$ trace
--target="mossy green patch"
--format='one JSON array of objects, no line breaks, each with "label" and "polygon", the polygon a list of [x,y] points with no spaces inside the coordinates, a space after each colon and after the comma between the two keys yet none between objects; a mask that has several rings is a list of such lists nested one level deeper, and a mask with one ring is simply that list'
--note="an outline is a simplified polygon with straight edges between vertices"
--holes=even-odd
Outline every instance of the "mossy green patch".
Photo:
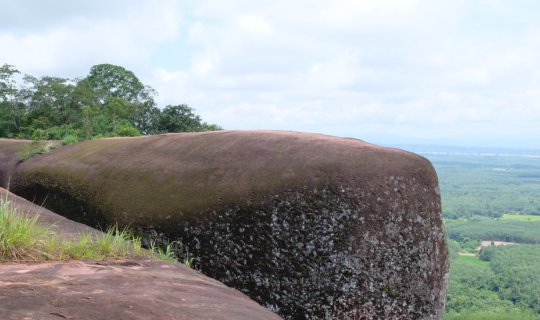
[{"label": "mossy green patch", "polygon": [[[306,136],[299,134],[247,134],[220,132],[216,133],[188,134],[145,137],[100,139],[67,146],[46,155],[35,161],[27,161],[19,167],[19,177],[26,176],[34,184],[39,183],[52,192],[77,192],[70,185],[85,186],[86,197],[110,217],[128,223],[138,223],[142,217],[163,223],[175,216],[186,217],[208,209],[235,205],[247,198],[253,201],[265,199],[270,195],[309,186],[364,184],[366,180],[401,171],[402,167],[411,167],[418,171],[410,173],[428,177],[433,176],[435,172],[421,173],[418,169],[423,170],[422,159],[404,152],[389,152],[376,149],[366,149],[367,144],[360,141],[338,139],[322,136]],[[24,188],[24,179],[20,179],[19,189]],[[43,180],[45,175],[51,177],[48,181]],[[38,182],[38,175],[44,183]]]},{"label": "mossy green patch", "polygon": [[466,254],[468,255],[458,255],[457,259],[460,261],[473,265],[481,267],[489,267],[489,261],[485,261],[481,260],[478,256],[474,255],[470,255]]}]

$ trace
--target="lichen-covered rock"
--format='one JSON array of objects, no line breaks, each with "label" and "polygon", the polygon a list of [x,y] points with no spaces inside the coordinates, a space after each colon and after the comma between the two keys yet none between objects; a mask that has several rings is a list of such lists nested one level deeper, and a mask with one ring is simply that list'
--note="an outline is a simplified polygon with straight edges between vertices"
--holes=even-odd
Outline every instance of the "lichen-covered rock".
[{"label": "lichen-covered rock", "polygon": [[121,224],[163,234],[171,240],[180,240],[197,259],[197,267],[206,274],[239,290],[288,319],[442,319],[447,283],[448,259],[442,222],[437,177],[430,163],[422,157],[400,150],[378,147],[358,140],[289,132],[246,132],[224,131],[97,140],[64,147],[24,162],[17,169],[11,186],[16,194],[42,202],[54,211],[79,221],[94,225]]}]

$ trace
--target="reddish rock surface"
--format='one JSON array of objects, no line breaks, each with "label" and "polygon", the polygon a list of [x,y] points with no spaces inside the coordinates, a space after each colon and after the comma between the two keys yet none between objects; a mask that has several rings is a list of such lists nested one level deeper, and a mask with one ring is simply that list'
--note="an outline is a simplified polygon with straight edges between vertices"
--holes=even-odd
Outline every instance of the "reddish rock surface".
[{"label": "reddish rock surface", "polygon": [[37,320],[82,319],[102,320],[122,319],[126,320],[171,319],[202,319],[273,320],[281,318],[260,306],[241,293],[184,266],[155,261],[129,260],[117,260],[101,262],[85,262],[77,261],[64,263],[26,264],[0,264],[0,319],[5,320],[33,319]]}]

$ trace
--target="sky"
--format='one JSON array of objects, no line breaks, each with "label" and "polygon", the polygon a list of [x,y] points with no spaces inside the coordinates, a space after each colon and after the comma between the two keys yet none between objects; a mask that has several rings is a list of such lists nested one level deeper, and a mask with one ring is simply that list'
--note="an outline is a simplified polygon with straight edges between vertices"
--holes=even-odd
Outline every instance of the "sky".
[{"label": "sky", "polygon": [[206,122],[216,123],[227,129],[267,129],[315,132],[344,137],[351,137],[385,145],[414,144],[529,148],[540,150],[540,1],[458,0],[445,1],[439,0],[275,0],[271,1],[213,0],[105,0],[0,0],[0,64],[7,63],[16,66],[21,72],[36,76],[85,77],[93,65],[104,63],[116,64],[134,72],[144,84],[151,86],[159,93],[156,99],[160,108],[170,104],[188,103]]}]

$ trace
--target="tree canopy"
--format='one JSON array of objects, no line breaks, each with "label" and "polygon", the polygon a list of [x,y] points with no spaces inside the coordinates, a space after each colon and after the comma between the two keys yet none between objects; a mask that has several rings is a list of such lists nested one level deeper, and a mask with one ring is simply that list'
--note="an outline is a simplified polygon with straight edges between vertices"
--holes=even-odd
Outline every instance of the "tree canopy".
[{"label": "tree canopy", "polygon": [[20,72],[13,65],[5,64],[0,67],[0,137],[42,140],[52,139],[59,140],[68,137],[83,140],[97,137],[130,136],[175,132],[221,130],[220,126],[203,122],[193,109],[185,104],[169,105],[160,110],[154,100],[157,91],[142,83],[133,72],[112,64],[101,64],[93,66],[86,77],[78,79],[70,79],[48,76],[38,77],[23,75],[21,84],[15,79]]}]

